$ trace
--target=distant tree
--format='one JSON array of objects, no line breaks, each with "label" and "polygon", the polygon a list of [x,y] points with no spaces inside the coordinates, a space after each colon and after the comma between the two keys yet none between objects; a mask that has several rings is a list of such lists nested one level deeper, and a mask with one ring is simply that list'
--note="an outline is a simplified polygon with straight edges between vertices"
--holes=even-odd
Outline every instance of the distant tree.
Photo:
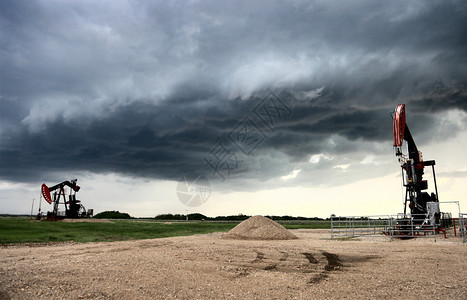
[{"label": "distant tree", "polygon": [[207,220],[208,218],[208,217],[202,214],[198,213],[191,213],[193,214],[188,214],[188,219],[191,220]]},{"label": "distant tree", "polygon": [[[154,217],[154,219],[159,220],[186,220],[187,216],[187,215],[175,214],[159,214]],[[188,215],[188,220],[206,220],[211,219],[206,216],[202,214],[198,213],[192,213]]]},{"label": "distant tree", "polygon": [[132,217],[127,213],[121,213],[118,211],[105,211],[94,215],[94,218],[107,219],[131,219]]},{"label": "distant tree", "polygon": [[185,215],[177,214],[160,214],[154,217],[156,218],[154,219],[159,220],[185,220],[186,218],[186,216]]}]

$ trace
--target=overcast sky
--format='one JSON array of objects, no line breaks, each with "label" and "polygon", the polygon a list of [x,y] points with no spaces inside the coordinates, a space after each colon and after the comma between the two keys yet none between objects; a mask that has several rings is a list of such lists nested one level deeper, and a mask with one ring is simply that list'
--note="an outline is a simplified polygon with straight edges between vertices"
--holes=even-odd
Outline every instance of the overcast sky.
[{"label": "overcast sky", "polygon": [[[0,213],[29,213],[33,197],[38,202],[41,182],[50,185],[76,178],[82,188],[78,195],[88,209],[125,211],[135,216],[153,216],[160,213],[200,212],[212,216],[238,213],[318,216],[341,215],[392,214],[402,211],[400,168],[392,150],[392,122],[390,114],[398,103],[406,103],[407,123],[424,158],[437,160],[440,201],[461,201],[466,211],[467,147],[467,6],[464,1],[84,1],[34,1],[0,0]],[[182,177],[203,175],[211,189],[207,202],[196,208],[186,206],[178,200],[177,183]]]}]

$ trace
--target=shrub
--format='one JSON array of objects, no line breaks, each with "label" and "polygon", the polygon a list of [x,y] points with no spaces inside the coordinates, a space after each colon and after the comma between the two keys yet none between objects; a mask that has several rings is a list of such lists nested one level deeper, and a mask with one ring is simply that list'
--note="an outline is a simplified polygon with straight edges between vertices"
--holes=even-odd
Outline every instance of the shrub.
[{"label": "shrub", "polygon": [[95,215],[94,218],[109,219],[131,219],[132,217],[127,213],[121,213],[118,211],[105,211]]}]

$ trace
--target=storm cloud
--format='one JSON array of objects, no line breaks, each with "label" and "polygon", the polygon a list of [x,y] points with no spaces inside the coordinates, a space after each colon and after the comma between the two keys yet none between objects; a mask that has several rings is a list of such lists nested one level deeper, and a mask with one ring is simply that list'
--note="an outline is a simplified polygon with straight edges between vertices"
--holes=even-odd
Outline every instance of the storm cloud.
[{"label": "storm cloud", "polygon": [[[48,177],[47,173],[88,171],[98,173],[118,173],[136,177],[176,180],[187,173],[206,172],[219,177],[209,165],[209,158],[222,142],[234,155],[235,168],[227,170],[232,183],[277,180],[299,167],[301,178],[318,171],[337,181],[343,171],[350,170],[351,161],[361,161],[370,156],[386,155],[383,145],[392,146],[391,112],[398,103],[407,103],[409,121],[420,136],[430,136],[429,132],[447,130],[452,136],[466,128],[467,85],[467,7],[463,1],[393,1],[385,3],[373,1],[180,1],[65,1],[2,1],[0,13],[1,55],[0,128],[0,179],[10,181],[31,182]],[[242,151],[229,137],[247,117],[263,138],[252,151]],[[291,113],[277,116],[272,127],[254,112],[255,107],[269,97],[276,97]],[[441,122],[439,116],[452,111],[462,112],[451,122]]]}]

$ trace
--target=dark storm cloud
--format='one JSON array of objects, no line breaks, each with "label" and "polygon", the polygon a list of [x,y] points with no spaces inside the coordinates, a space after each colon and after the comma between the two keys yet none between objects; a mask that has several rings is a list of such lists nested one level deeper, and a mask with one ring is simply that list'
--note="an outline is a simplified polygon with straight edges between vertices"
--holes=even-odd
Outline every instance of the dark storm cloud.
[{"label": "dark storm cloud", "polygon": [[303,174],[319,167],[332,173],[336,164],[347,163],[345,157],[358,153],[379,153],[367,143],[392,143],[391,120],[389,114],[398,103],[407,103],[413,126],[424,133],[436,126],[435,114],[455,109],[467,112],[466,80],[467,10],[462,1],[437,1],[421,2],[331,1],[179,2],[113,1],[107,2],[3,1],[0,14],[1,35],[0,146],[0,178],[15,181],[32,181],[48,172],[64,170],[119,173],[152,178],[179,179],[183,174],[206,170],[204,158],[245,117],[254,117],[253,108],[269,91],[274,91],[292,112],[291,117],[282,119],[271,129],[258,122],[267,135],[251,155],[239,155],[242,164],[231,178],[264,180],[287,174],[298,164],[306,164],[312,154],[326,153],[336,158],[327,166],[324,159],[318,164],[303,166]]}]

